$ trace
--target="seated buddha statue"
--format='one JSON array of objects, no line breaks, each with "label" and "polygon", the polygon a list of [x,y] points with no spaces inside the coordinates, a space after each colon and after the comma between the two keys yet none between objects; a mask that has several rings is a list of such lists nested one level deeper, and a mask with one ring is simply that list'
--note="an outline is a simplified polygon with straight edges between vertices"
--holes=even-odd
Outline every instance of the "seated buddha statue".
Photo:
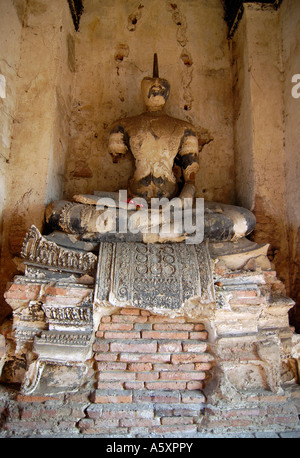
[{"label": "seated buddha statue", "polygon": [[[198,209],[203,210],[203,218],[194,222],[197,228],[201,222],[203,226],[203,238],[196,238],[196,244],[204,240],[216,241],[223,240],[235,240],[246,235],[253,230],[255,223],[254,215],[249,211],[240,207],[202,201],[202,206],[195,206],[195,177],[199,167],[198,139],[195,127],[189,122],[169,116],[163,111],[169,95],[170,86],[167,80],[159,77],[157,58],[155,53],[153,67],[153,76],[143,78],[141,88],[146,110],[139,115],[118,120],[111,126],[108,144],[108,150],[114,163],[118,162],[123,156],[130,155],[134,163],[134,171],[129,180],[125,198],[121,199],[117,193],[96,192],[92,195],[78,195],[73,197],[75,202],[58,201],[50,204],[46,211],[46,220],[50,229],[78,235],[84,241],[112,241],[116,240],[154,242],[179,241],[186,240],[186,231],[182,225],[171,233],[162,235],[156,229],[160,220],[148,219],[148,205],[154,201],[164,202],[172,200],[180,207],[180,202],[192,209],[192,219],[200,215]],[[129,211],[130,218],[134,223],[134,230],[124,231],[124,210]],[[149,229],[155,233],[155,237],[149,235]],[[116,214],[114,206],[120,211]]]},{"label": "seated buddha statue", "polygon": [[198,141],[196,131],[193,125],[185,121],[164,114],[164,107],[168,99],[170,88],[168,81],[159,77],[156,55],[155,53],[154,62],[153,77],[147,77],[142,80],[141,89],[146,108],[145,112],[137,116],[125,118],[115,122],[112,127],[109,140],[109,151],[115,162],[122,156],[129,154],[133,155],[135,167],[134,173],[129,182],[128,192],[131,197],[138,196],[144,198],[149,202],[151,198],[165,198],[171,199],[178,195],[181,199],[195,196],[195,176],[198,169]]}]

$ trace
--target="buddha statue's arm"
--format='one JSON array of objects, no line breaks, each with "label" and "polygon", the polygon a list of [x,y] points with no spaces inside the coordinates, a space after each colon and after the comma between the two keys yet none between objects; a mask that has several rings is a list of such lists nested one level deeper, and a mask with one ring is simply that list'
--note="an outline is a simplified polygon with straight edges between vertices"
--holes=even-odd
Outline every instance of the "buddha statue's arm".
[{"label": "buddha statue's arm", "polygon": [[196,190],[195,183],[195,176],[199,168],[199,163],[198,142],[197,135],[193,130],[187,129],[182,139],[179,151],[179,154],[181,158],[181,163],[182,173],[184,181],[184,185],[181,192],[179,196],[181,199],[186,198],[194,198]]},{"label": "buddha statue's arm", "polygon": [[128,151],[130,151],[129,141],[129,137],[122,125],[118,124],[113,127],[110,134],[108,145],[109,152],[113,159],[113,162],[118,162],[119,158],[125,156]]}]

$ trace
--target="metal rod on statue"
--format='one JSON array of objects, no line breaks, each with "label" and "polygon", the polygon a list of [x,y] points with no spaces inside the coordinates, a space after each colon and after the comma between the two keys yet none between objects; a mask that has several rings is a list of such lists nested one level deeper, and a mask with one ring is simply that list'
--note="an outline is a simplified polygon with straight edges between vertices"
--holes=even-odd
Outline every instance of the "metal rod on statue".
[{"label": "metal rod on statue", "polygon": [[153,78],[159,78],[158,63],[157,53],[154,54],[153,69]]}]

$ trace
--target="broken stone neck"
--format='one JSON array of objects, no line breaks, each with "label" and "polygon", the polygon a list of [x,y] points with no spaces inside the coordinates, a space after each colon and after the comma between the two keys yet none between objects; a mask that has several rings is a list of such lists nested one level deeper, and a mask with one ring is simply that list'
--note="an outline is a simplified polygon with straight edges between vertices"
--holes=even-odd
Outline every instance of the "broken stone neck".
[{"label": "broken stone neck", "polygon": [[146,113],[157,113],[158,115],[160,114],[164,114],[164,103],[163,105],[155,106],[146,106]]}]

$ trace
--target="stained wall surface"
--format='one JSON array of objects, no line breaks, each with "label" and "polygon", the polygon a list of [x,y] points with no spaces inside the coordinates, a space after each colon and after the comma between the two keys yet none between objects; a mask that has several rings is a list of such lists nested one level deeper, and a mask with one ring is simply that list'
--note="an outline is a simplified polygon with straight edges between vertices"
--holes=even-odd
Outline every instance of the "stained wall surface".
[{"label": "stained wall surface", "polygon": [[254,237],[258,243],[270,243],[270,255],[280,273],[281,278],[288,282],[288,249],[286,215],[285,186],[285,163],[282,82],[281,41],[278,12],[273,7],[265,8],[253,3],[246,3],[244,7],[244,14],[233,40],[234,80],[235,129],[236,189],[237,203],[250,209],[255,213],[257,220]]},{"label": "stained wall surface", "polygon": [[[33,223],[40,229],[43,225],[45,204],[62,197],[65,160],[68,139],[70,100],[73,72],[72,55],[72,36],[75,32],[68,4],[59,0],[51,2],[44,0],[29,0],[7,1],[0,1],[1,11],[1,35],[3,46],[1,50],[1,70],[6,82],[6,97],[1,99],[1,119],[3,127],[1,157],[2,169],[4,178],[0,178],[2,196],[0,200],[0,209],[2,224],[0,282],[1,298],[8,282],[17,271],[19,263],[19,256],[24,236]],[[3,299],[0,317],[7,312],[8,308]],[[3,145],[10,145],[6,150]]]},{"label": "stained wall surface", "polygon": [[[300,328],[300,220],[300,192],[299,181],[300,159],[300,139],[299,135],[300,127],[300,89],[299,85],[300,79],[300,2],[288,0],[282,3],[280,11],[280,21],[282,37],[282,60],[284,68],[284,89],[283,93],[284,105],[284,129],[285,169],[286,185],[285,189],[286,203],[286,214],[288,231],[289,249],[289,276],[290,294],[297,303],[297,305],[292,314],[299,331]],[[297,79],[298,84],[295,83],[295,74]]]}]

